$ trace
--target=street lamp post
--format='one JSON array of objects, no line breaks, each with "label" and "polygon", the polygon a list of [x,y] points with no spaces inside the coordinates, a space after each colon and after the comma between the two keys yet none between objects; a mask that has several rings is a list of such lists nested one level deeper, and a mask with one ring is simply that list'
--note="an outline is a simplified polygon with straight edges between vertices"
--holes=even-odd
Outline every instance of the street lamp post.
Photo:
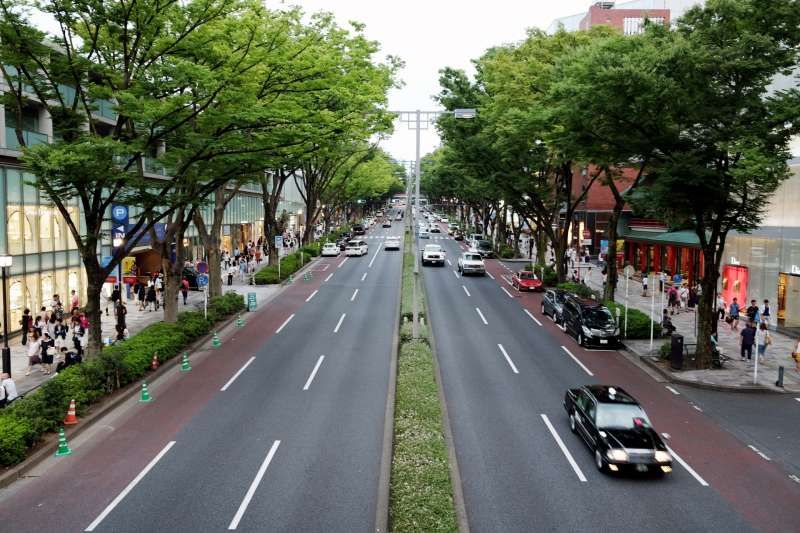
[{"label": "street lamp post", "polygon": [[[421,149],[421,129],[427,129],[429,124],[442,115],[451,114],[458,119],[473,119],[476,115],[476,110],[464,108],[451,111],[422,111],[418,109],[414,111],[394,111],[400,121],[409,125],[409,129],[414,129],[416,134],[415,167],[415,185],[414,189],[415,195],[414,205],[415,217],[419,217],[420,209],[420,181],[421,171],[420,167]],[[412,252],[414,256],[414,275],[413,308],[412,337],[417,338],[418,326],[418,303],[416,295],[416,287],[419,269],[417,254],[416,240],[413,236],[413,230],[416,226],[412,223]]]},{"label": "street lamp post", "polygon": [[0,268],[2,271],[2,279],[3,315],[2,319],[3,325],[3,337],[2,360],[2,372],[11,375],[11,364],[10,349],[8,343],[8,317],[7,280],[6,269],[12,265],[12,256],[0,256]]}]

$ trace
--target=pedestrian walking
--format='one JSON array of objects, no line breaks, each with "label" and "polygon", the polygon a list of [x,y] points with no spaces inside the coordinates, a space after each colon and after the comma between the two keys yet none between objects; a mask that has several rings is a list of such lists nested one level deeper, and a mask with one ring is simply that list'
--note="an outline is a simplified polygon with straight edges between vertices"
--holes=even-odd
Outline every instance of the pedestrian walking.
[{"label": "pedestrian walking", "polygon": [[71,292],[71,297],[70,308],[71,310],[79,307],[79,298],[77,294],[76,290],[73,289]]},{"label": "pedestrian walking", "polygon": [[642,296],[647,298],[648,294],[648,274],[647,272],[643,272],[642,277]]},{"label": "pedestrian walking", "polygon": [[756,323],[760,322],[759,321],[759,312],[760,314],[759,308],[755,299],[750,301],[750,306],[747,307],[746,312],[749,321]]},{"label": "pedestrian walking", "polygon": [[763,306],[760,312],[761,321],[766,324],[767,329],[769,329],[771,316],[771,312],[768,298],[763,301]]},{"label": "pedestrian walking", "polygon": [[30,334],[29,340],[27,344],[28,366],[25,374],[26,376],[30,375],[33,366],[38,364],[41,365],[40,348],[41,350],[41,339],[37,331],[34,329]]},{"label": "pedestrian walking", "polygon": [[60,352],[62,347],[67,346],[66,338],[69,328],[68,326],[63,323],[63,320],[58,320],[55,329],[55,335],[54,339],[55,345],[56,350]]},{"label": "pedestrian walking", "polygon": [[86,331],[81,324],[80,321],[75,321],[72,330],[72,336],[73,344],[74,348],[78,355],[82,356],[83,354],[84,338],[86,338]]},{"label": "pedestrian walking", "polygon": [[759,361],[763,361],[768,346],[771,345],[772,341],[769,331],[765,322],[761,322],[758,327],[756,337],[757,354],[759,359]]},{"label": "pedestrian walking", "polygon": [[181,282],[181,292],[183,299],[183,305],[187,305],[188,294],[189,290],[189,284],[188,280],[184,277]]},{"label": "pedestrian walking", "polygon": [[[147,290],[146,297],[146,307],[150,313],[154,309],[156,310],[158,309],[157,300],[157,296],[156,291],[155,284],[150,284]],[[153,308],[151,310],[151,305]]]},{"label": "pedestrian walking", "polygon": [[22,337],[21,345],[26,345],[31,328],[32,322],[32,318],[30,314],[30,310],[26,307],[23,312],[23,315],[20,321]]},{"label": "pedestrian walking", "polygon": [[50,374],[52,369],[53,359],[53,354],[50,350],[53,346],[53,341],[48,332],[45,332],[41,341],[40,350],[41,350],[40,359],[44,374]]},{"label": "pedestrian walking", "polygon": [[717,308],[718,320],[721,320],[725,318],[726,308],[725,300],[722,295],[718,295],[717,300]]},{"label": "pedestrian walking", "polygon": [[756,334],[756,329],[754,323],[748,320],[747,326],[740,332],[740,352],[741,360],[747,360],[748,364],[752,359],[752,353],[755,342]]},{"label": "pedestrian walking", "polygon": [[37,315],[34,320],[33,327],[32,326],[33,331],[35,331],[40,338],[42,334],[44,326],[44,321],[41,315]]},{"label": "pedestrian walking", "polygon": [[667,280],[667,274],[665,271],[661,271],[659,277],[659,291],[662,292],[664,291],[666,282]]},{"label": "pedestrian walking", "polygon": [[731,331],[735,331],[738,330],[738,324],[740,317],[740,308],[736,297],[734,297],[729,307],[729,315],[730,321]]}]

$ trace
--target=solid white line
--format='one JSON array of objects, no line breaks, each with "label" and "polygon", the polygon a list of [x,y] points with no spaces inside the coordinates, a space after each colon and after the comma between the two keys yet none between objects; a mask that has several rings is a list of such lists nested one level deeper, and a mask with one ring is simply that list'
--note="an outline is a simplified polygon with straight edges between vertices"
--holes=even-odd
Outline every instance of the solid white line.
[{"label": "solid white line", "polygon": [[309,390],[309,388],[325,357],[324,355],[321,355],[318,360],[307,380],[303,388],[304,391]]},{"label": "solid white line", "polygon": [[524,312],[533,320],[540,326],[542,326],[542,324],[539,320],[535,318],[533,314],[528,311],[527,309],[523,309]]},{"label": "solid white line", "polygon": [[279,440],[274,441],[274,442],[251,484],[247,492],[236,513],[228,527],[229,530],[235,530],[237,527],[267,469],[274,456],[281,441]]},{"label": "solid white line", "polygon": [[702,410],[699,406],[695,405],[692,405],[692,407],[696,410],[700,412],[702,412]]},{"label": "solid white line", "polygon": [[317,294],[318,290],[314,290],[309,296],[306,300],[306,302],[308,302]]},{"label": "solid white line", "polygon": [[675,395],[680,395],[680,392],[670,386],[665,386],[665,388],[666,388]]},{"label": "solid white line", "polygon": [[167,452],[175,445],[176,441],[170,441],[124,489],[84,531],[92,532],[113,510],[135,487]]},{"label": "solid white line", "polygon": [[333,273],[330,273],[324,280],[324,282],[326,282],[330,280],[333,275]]},{"label": "solid white line", "polygon": [[355,290],[350,299],[351,303],[355,299],[359,291],[359,289],[355,289]]},{"label": "solid white line", "polygon": [[381,250],[378,250],[373,257],[368,266],[368,268],[371,268],[380,251]]},{"label": "solid white line", "polygon": [[671,437],[669,433],[662,433],[662,437],[666,439],[670,439]]},{"label": "solid white line", "polygon": [[490,278],[494,280],[495,278],[491,273],[487,272],[486,273]]},{"label": "solid white line", "polygon": [[276,330],[276,334],[281,332],[286,325],[290,322],[295,315],[293,314],[289,316],[280,327]]},{"label": "solid white line", "polygon": [[511,286],[513,286],[513,285],[512,281],[511,281],[504,276],[501,276],[504,281]]},{"label": "solid white line", "polygon": [[564,351],[590,376],[593,376],[593,373],[576,357],[564,346],[561,346]]},{"label": "solid white line", "polygon": [[225,384],[219,391],[226,391],[229,387],[244,371],[255,359],[255,356],[251,356],[251,357]]},{"label": "solid white line", "polygon": [[455,277],[456,276],[458,279],[459,277],[459,275],[457,271],[455,270],[452,271]]},{"label": "solid white line", "polygon": [[501,291],[502,289],[504,293],[505,292],[508,297],[513,298],[512,294],[507,290],[506,291],[505,287],[501,287]]},{"label": "solid white line", "polygon": [[579,480],[585,483],[587,480],[582,471],[565,445],[546,415],[541,413],[541,417],[548,428],[551,434],[576,474]]},{"label": "solid white line", "polygon": [[691,467],[672,449],[667,445],[667,449],[672,456],[682,465],[684,469],[688,472],[703,486],[709,486],[709,484]]},{"label": "solid white line", "polygon": [[335,328],[334,327],[333,333],[337,333],[346,315],[347,314],[343,313],[340,318]]},{"label": "solid white line", "polygon": [[362,275],[361,279],[362,283],[366,278],[368,273],[366,272]]},{"label": "solid white line", "polygon": [[462,287],[467,296],[470,297],[471,295],[467,288],[463,285],[462,286]]},{"label": "solid white line", "polygon": [[452,266],[452,262],[448,259],[447,258],[447,262],[449,266]]},{"label": "solid white line", "polygon": [[481,319],[485,325],[488,325],[488,323],[484,316],[480,310],[480,309],[476,307],[475,309],[479,315]]},{"label": "solid white line", "polygon": [[502,345],[503,344],[497,344],[498,347],[504,356],[509,365],[514,373],[518,375],[519,372],[517,368],[511,359]]},{"label": "solid white line", "polygon": [[752,445],[748,445],[748,448],[752,449],[752,450],[760,456],[767,461],[771,461],[771,459],[759,450],[756,447]]},{"label": "solid white line", "polygon": [[349,259],[349,257],[345,257],[345,259],[341,261],[337,267],[337,268],[341,268],[344,263]]}]

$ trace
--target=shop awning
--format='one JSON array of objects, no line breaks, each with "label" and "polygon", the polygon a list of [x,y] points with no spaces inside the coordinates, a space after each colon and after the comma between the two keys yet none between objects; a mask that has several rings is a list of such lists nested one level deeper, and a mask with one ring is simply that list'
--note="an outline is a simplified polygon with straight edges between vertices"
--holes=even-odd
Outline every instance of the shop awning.
[{"label": "shop awning", "polygon": [[619,238],[631,241],[655,244],[695,247],[700,247],[699,238],[693,230],[657,231],[638,230],[630,229],[629,224],[629,219],[623,217],[618,224],[618,234]]}]

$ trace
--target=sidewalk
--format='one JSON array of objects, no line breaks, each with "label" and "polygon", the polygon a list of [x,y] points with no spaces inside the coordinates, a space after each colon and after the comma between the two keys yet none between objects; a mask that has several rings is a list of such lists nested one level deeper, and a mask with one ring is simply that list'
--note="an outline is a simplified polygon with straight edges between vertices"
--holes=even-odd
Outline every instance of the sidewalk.
[{"label": "sidewalk", "polygon": [[[56,374],[45,375],[41,372],[39,365],[35,366],[29,377],[25,375],[28,360],[26,346],[21,345],[21,337],[10,339],[12,376],[17,386],[18,394],[23,395]],[[128,311],[126,318],[126,323],[130,336],[134,335],[153,323],[163,321],[164,316],[163,306],[157,311],[139,311],[136,302],[132,300],[126,300]],[[247,298],[248,293],[256,293],[257,308],[261,308],[280,287],[280,285],[249,285],[236,275],[232,285],[223,284],[223,294],[234,290]],[[180,296],[178,313],[185,311],[202,311],[204,306],[204,293],[200,291],[189,291],[187,306],[183,304]],[[116,323],[113,313],[113,309],[109,300],[108,306],[109,315],[103,314],[101,322],[102,339],[109,337],[113,339],[116,335],[115,327]],[[257,267],[257,271],[266,266],[266,261]]]},{"label": "sidewalk", "polygon": [[[798,340],[770,329],[773,344],[768,346],[763,362],[759,362],[757,383],[753,381],[754,365],[740,360],[739,334],[744,325],[741,321],[738,331],[732,331],[724,321],[720,321],[718,327],[719,344],[725,355],[731,358],[722,369],[692,370],[674,371],[659,358],[659,350],[665,339],[654,339],[652,354],[649,340],[632,340],[624,342],[628,349],[649,363],[657,365],[660,370],[669,374],[671,379],[691,385],[724,390],[769,390],[779,392],[800,392],[800,374],[795,371],[795,363],[791,356]],[[692,310],[683,310],[671,317],[677,332],[683,335],[685,344],[696,344],[696,312]],[[628,305],[649,315],[651,310],[651,298],[642,296],[641,282],[630,279]],[[586,280],[587,286],[602,292],[602,269],[596,265],[592,265],[591,273]],[[654,317],[657,323],[656,334],[660,331],[659,322],[666,303],[666,294],[663,306],[656,282]],[[615,297],[618,303],[625,304],[625,280],[621,274]],[[775,386],[779,366],[784,366],[784,389]]]}]

